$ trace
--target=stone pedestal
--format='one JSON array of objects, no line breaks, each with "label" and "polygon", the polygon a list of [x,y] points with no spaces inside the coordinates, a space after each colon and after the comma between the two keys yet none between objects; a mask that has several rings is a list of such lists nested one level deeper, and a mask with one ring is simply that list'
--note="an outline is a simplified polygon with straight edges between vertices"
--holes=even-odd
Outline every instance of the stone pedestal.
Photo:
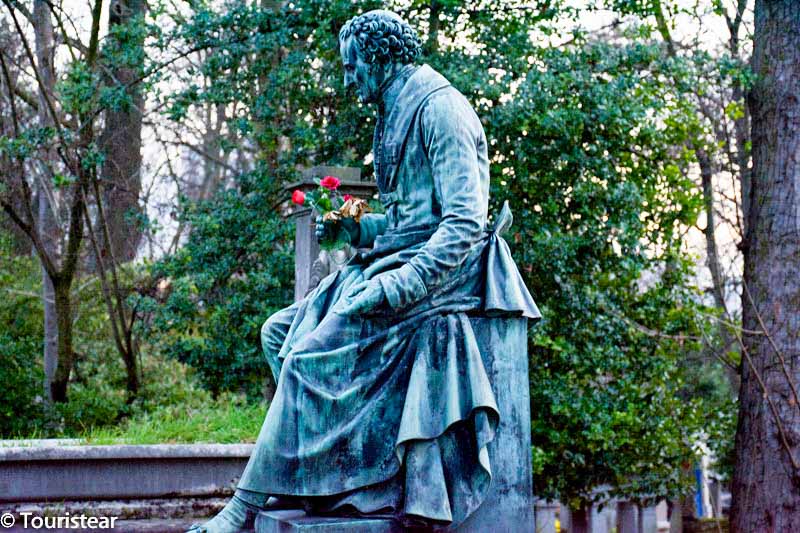
[{"label": "stone pedestal", "polygon": [[658,533],[658,521],[655,506],[649,506],[640,508],[639,517],[639,533]]},{"label": "stone pedestal", "polygon": [[[556,518],[559,513],[559,505],[557,502],[537,501],[535,505],[535,529],[536,533],[556,533]],[[561,522],[561,531],[569,531],[564,525],[563,519]]]},{"label": "stone pedestal", "polygon": [[[607,505],[602,508],[596,505],[591,505],[582,509],[570,511],[570,533],[608,533],[611,531],[615,521],[615,511],[611,506]],[[566,530],[562,526],[562,531]]]},{"label": "stone pedestal", "polygon": [[[527,343],[527,319],[521,318],[507,319],[476,317],[471,319],[484,361],[500,412],[500,421],[495,438],[488,446],[492,473],[492,482],[487,496],[482,505],[462,524],[452,530],[461,533],[521,533],[534,531],[534,503],[532,494],[530,424]],[[354,533],[378,533],[402,531],[392,520],[319,517],[308,517],[301,511],[272,511],[260,513],[256,525],[257,533],[297,532]]]},{"label": "stone pedestal", "polygon": [[620,502],[618,506],[617,517],[617,529],[618,533],[640,533],[639,508],[633,502]]}]

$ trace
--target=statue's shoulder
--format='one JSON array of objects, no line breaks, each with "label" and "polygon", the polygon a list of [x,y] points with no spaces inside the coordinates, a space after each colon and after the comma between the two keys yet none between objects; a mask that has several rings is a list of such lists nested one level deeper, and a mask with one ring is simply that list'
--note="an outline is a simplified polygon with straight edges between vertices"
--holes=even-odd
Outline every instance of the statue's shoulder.
[{"label": "statue's shoulder", "polygon": [[443,128],[452,129],[454,123],[463,122],[471,129],[479,128],[480,124],[472,107],[464,96],[443,76],[427,64],[419,67],[404,85],[391,113],[384,137],[387,143],[401,146],[414,124],[421,123],[422,132],[430,132]]},{"label": "statue's shoulder", "polygon": [[480,122],[474,109],[467,99],[457,88],[449,84],[431,93],[425,98],[420,107],[419,119],[422,123],[423,130],[437,127],[443,124],[458,124],[463,126],[479,128]]},{"label": "statue's shoulder", "polygon": [[418,68],[408,82],[409,96],[413,95],[413,100],[422,104],[423,112],[428,111],[434,113],[452,111],[472,111],[472,107],[464,95],[455,87],[440,73],[427,64]]},{"label": "statue's shoulder", "polygon": [[432,94],[452,86],[447,79],[428,65],[426,64],[417,68],[408,80],[401,91],[400,100],[405,100],[409,102],[420,102],[428,97]]}]

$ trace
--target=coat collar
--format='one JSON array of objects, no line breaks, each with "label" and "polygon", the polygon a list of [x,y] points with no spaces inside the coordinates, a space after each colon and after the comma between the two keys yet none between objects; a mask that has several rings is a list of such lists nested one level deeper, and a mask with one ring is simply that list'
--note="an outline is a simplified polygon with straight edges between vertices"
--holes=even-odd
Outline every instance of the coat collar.
[{"label": "coat collar", "polygon": [[[399,87],[397,96],[388,111],[389,115],[384,124],[382,135],[378,136],[378,126],[376,126],[376,144],[374,148],[379,160],[376,160],[376,177],[379,188],[382,194],[392,194],[396,186],[396,176],[405,148],[405,142],[414,120],[423,104],[431,94],[450,85],[446,79],[426,64],[413,71],[404,84]],[[402,78],[398,78],[392,85],[401,83]],[[386,197],[386,203],[392,200]]]},{"label": "coat collar", "polygon": [[402,143],[407,129],[422,103],[432,93],[451,84],[444,77],[426,64],[416,69],[401,88],[391,107],[386,107],[389,111],[389,117],[386,123],[387,130],[384,139],[398,143]]},{"label": "coat collar", "polygon": [[382,90],[381,99],[378,106],[382,118],[386,118],[387,113],[391,111],[397,98],[409,79],[415,72],[419,68],[413,65],[407,65],[385,82]]}]

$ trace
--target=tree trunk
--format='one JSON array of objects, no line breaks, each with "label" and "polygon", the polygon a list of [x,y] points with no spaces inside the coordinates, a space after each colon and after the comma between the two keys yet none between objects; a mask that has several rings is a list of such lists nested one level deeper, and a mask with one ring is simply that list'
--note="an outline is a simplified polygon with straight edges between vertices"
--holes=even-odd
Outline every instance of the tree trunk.
[{"label": "tree trunk", "polygon": [[[106,111],[105,124],[100,139],[100,145],[105,157],[102,167],[102,174],[105,185],[104,198],[109,234],[111,238],[110,250],[105,242],[101,242],[101,252],[108,263],[113,259],[118,264],[130,261],[135,258],[142,235],[141,225],[139,219],[142,213],[139,203],[141,188],[141,169],[142,163],[141,144],[143,96],[138,83],[132,83],[138,78],[141,65],[110,65],[111,84],[132,84],[127,91],[131,101],[129,105]],[[143,14],[146,7],[145,0],[112,0],[109,11],[109,28],[127,24],[134,18]],[[116,43],[117,46],[143,46],[142,42]]]},{"label": "tree trunk", "polygon": [[72,311],[70,297],[70,290],[71,284],[61,281],[53,283],[58,333],[57,349],[58,353],[58,363],[53,381],[51,385],[51,393],[54,402],[65,402],[67,398],[67,389],[70,373],[72,369],[74,354],[72,347]]},{"label": "tree trunk", "polygon": [[440,16],[443,7],[438,0],[431,0],[429,6],[429,17],[428,15],[429,31],[428,38],[425,44],[426,52],[428,56],[434,56],[438,54],[439,50],[439,41],[438,43],[439,32],[441,25]]},{"label": "tree trunk", "polygon": [[[44,314],[44,340],[43,351],[45,376],[44,381],[44,397],[49,401],[53,401],[52,390],[52,384],[55,377],[58,360],[58,329],[55,304],[55,294],[53,284],[43,264],[41,268],[42,282],[42,294]],[[38,225],[44,230],[50,229],[51,233],[43,233],[43,242],[51,257],[55,257],[55,248],[52,241],[52,237],[55,226],[47,196],[41,192],[38,196]]]},{"label": "tree trunk", "polygon": [[744,253],[743,329],[760,333],[744,334],[744,343],[739,419],[736,438],[736,462],[732,486],[732,532],[800,531],[800,410],[795,393],[800,374],[800,199],[800,30],[800,3],[795,0],[756,0],[753,66],[756,79],[748,100],[752,123],[753,164],[749,194],[744,200],[747,214]]},{"label": "tree trunk", "polygon": [[[142,141],[142,112],[144,101],[140,86],[136,81],[140,75],[142,65],[137,63],[112,64],[106,65],[110,75],[107,83],[114,85],[126,85],[131,104],[106,110],[104,128],[99,140],[105,158],[101,169],[104,186],[102,194],[95,188],[98,205],[96,226],[101,237],[96,242],[100,257],[95,257],[95,269],[103,279],[103,291],[112,291],[116,306],[108,299],[108,311],[118,349],[126,368],[128,397],[130,402],[138,395],[139,379],[134,342],[128,324],[123,292],[119,283],[116,269],[119,264],[131,261],[135,258],[142,235],[139,200],[141,191]],[[109,29],[133,23],[146,11],[146,0],[112,0],[109,10]],[[142,48],[143,42],[139,40],[132,42],[111,42],[110,47]],[[109,288],[105,272],[110,272],[114,288]],[[129,50],[130,57],[139,57],[135,50]]]},{"label": "tree trunk", "polygon": [[202,148],[205,155],[202,159],[203,172],[200,183],[193,184],[189,196],[193,201],[209,199],[221,184],[224,171],[224,167],[220,163],[225,157],[221,142],[222,138],[221,132],[222,126],[227,120],[224,105],[208,103],[205,107],[206,118],[205,123],[207,128],[202,135]]},{"label": "tree trunk", "polygon": [[[42,294],[44,314],[44,333],[43,354],[45,375],[44,382],[45,398],[49,401],[54,400],[52,393],[56,372],[59,362],[57,314],[53,284],[42,263],[42,280],[43,290]],[[33,7],[33,14],[37,68],[45,90],[52,95],[55,82],[54,53],[54,32],[50,10],[45,0],[35,0]],[[59,249],[59,229],[55,215],[58,208],[55,192],[50,185],[51,177],[46,167],[42,164],[41,179],[36,182],[37,198],[37,225],[46,253],[57,263]],[[48,111],[43,90],[39,90],[39,121],[43,127],[53,126],[53,120]],[[57,157],[52,149],[47,155],[53,162]]]}]

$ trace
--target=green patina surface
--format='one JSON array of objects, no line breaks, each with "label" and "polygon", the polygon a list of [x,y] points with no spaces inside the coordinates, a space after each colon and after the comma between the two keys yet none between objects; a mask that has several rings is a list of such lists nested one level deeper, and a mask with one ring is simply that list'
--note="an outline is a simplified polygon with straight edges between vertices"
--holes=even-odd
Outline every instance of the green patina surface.
[{"label": "green patina surface", "polygon": [[[476,517],[478,530],[497,519],[493,516],[473,516],[491,493],[494,512],[503,498],[517,509],[506,518],[530,522],[530,445],[525,322],[541,318],[502,236],[513,220],[506,205],[492,228],[488,226],[489,166],[486,136],[480,121],[464,96],[430,66],[412,66],[419,44],[409,27],[392,13],[381,11],[358,16],[346,24],[339,35],[346,86],[354,88],[362,102],[379,104],[373,147],[377,183],[385,213],[364,216],[357,231],[361,251],[341,270],[325,278],[307,297],[268,318],[261,331],[262,347],[278,387],[240,484],[238,495],[260,503],[269,494],[319,513],[389,513],[406,525],[420,521],[455,528]],[[235,501],[205,528],[213,532],[223,520],[238,524],[247,512]],[[492,484],[494,469],[503,474]],[[500,405],[495,390],[502,390]]]},{"label": "green patina surface", "polygon": [[[381,82],[348,37],[341,44],[347,84],[355,85],[362,100],[378,102],[379,117],[374,140],[377,181],[385,214],[365,216],[359,231],[360,245],[367,250],[356,255],[344,269],[326,278],[305,299],[271,316],[262,329],[262,346],[277,383],[277,390],[239,488],[265,494],[301,497],[316,511],[354,509],[366,513],[388,510],[402,518],[413,516],[443,524],[462,524],[482,503],[492,488],[492,467],[489,450],[503,415],[490,380],[495,359],[485,337],[494,335],[498,349],[509,343],[502,323],[541,317],[514,263],[502,234],[511,225],[511,214],[506,206],[492,229],[487,226],[489,180],[487,144],[482,125],[469,103],[447,80],[428,66],[385,65]],[[506,359],[521,359],[523,382],[508,394],[523,394],[527,409],[525,327],[514,329],[513,353],[504,353]],[[490,316],[497,324],[476,331],[475,319]],[[507,452],[528,460],[514,468],[529,466],[528,446]],[[506,443],[519,448],[519,438]]]}]

